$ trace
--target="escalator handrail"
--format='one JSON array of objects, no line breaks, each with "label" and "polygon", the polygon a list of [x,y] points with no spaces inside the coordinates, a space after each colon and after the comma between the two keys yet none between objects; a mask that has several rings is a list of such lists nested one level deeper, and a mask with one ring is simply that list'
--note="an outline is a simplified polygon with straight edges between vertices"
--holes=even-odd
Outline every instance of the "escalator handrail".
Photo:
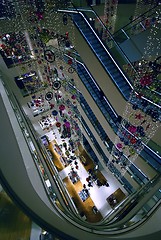
[{"label": "escalator handrail", "polygon": [[137,73],[129,58],[128,57],[117,42],[111,33],[105,25],[102,20],[98,15],[94,9],[92,7],[91,5],[92,10],[91,8],[91,10],[84,9],[81,9],[82,13],[84,11],[89,11],[93,13],[94,13],[94,14],[101,24],[102,26],[107,32],[111,39],[111,40],[121,52],[125,58],[127,62],[131,67],[133,70],[134,71]]},{"label": "escalator handrail", "polygon": [[[119,45],[115,40],[112,35],[109,31],[107,27],[104,24],[100,18],[94,10],[92,8],[91,12],[92,11],[100,21],[103,26],[106,30],[112,39],[113,41],[123,54],[127,60],[128,64],[130,64],[131,68],[134,70],[135,74],[139,75],[138,74],[137,71],[136,71],[131,62],[126,55]],[[161,106],[143,96],[140,97],[145,100],[151,104],[159,108],[160,110],[161,108]],[[83,14],[82,15],[81,12],[80,13],[79,9],[76,8],[79,14],[80,14],[83,16],[84,19],[90,27],[94,34],[97,35],[93,30]],[[127,83],[129,83],[129,82],[125,76],[125,78]],[[111,56],[108,51],[108,54],[111,58]],[[139,94],[136,91],[134,92],[137,94]],[[86,11],[83,9],[81,9],[82,12],[83,10]],[[134,89],[132,85],[132,90]],[[114,63],[116,63],[115,60]],[[120,70],[120,68],[117,69]],[[104,45],[103,42],[102,44]],[[106,48],[105,50],[107,51]],[[101,44],[101,41],[100,42]],[[117,66],[118,68],[118,65]]]},{"label": "escalator handrail", "polygon": [[[105,25],[95,11],[91,5],[90,7],[92,8],[92,12],[94,13],[101,23],[102,25],[106,30],[115,44],[123,54],[125,57],[128,63],[131,67],[135,73],[136,74],[138,75],[137,71],[136,71],[131,62],[124,52],[120,46],[115,40],[113,36]],[[159,108],[161,108],[161,106],[144,97],[143,95],[141,98],[147,101],[155,106]],[[159,0],[158,1],[157,6],[156,4],[153,8],[152,7],[149,11],[152,9],[157,7],[159,4]],[[138,17],[139,18],[143,15],[145,14],[143,14]],[[124,29],[124,28],[121,28],[121,30]],[[134,20],[133,20],[134,22],[137,18]],[[127,24],[128,25],[131,25],[129,24],[131,23]],[[149,12],[148,11],[146,12],[145,13]],[[125,27],[127,25],[124,26]]]},{"label": "escalator handrail", "polygon": [[110,58],[114,64],[117,68],[121,75],[123,76],[130,88],[132,90],[134,89],[132,85],[125,74],[123,72],[119,65],[117,64],[115,60],[110,53],[107,48],[100,39],[95,32],[91,26],[82,12],[79,12],[71,10],[57,10],[60,12],[64,12],[64,11],[68,13],[73,13],[78,14],[78,13],[82,16],[86,23],[94,34],[97,39],[101,45],[107,53]]},{"label": "escalator handrail", "polygon": [[[85,67],[85,70],[89,73],[87,74],[91,77],[89,78],[93,78],[92,79],[95,84],[95,80],[94,79],[88,70],[84,63],[80,62],[79,60],[75,59],[76,63],[83,66],[84,69]],[[107,98],[105,100],[107,103],[109,107],[115,116],[118,117],[118,115],[112,106],[109,102]],[[64,54],[65,56],[71,59],[73,58],[70,54],[70,56],[66,54]],[[97,86],[97,83],[96,84]]]},{"label": "escalator handrail", "polygon": [[[157,154],[154,150],[149,147],[149,146],[142,142],[142,143],[146,149],[146,152],[151,152],[152,154],[153,155],[154,155],[161,160],[161,156]],[[118,117],[118,115],[114,108],[112,106],[109,102],[107,98],[107,101],[106,101],[109,107],[115,116]],[[76,59],[75,60],[77,63],[78,64],[82,65],[88,73],[92,79],[93,79],[93,78],[88,70],[85,65],[85,64]],[[71,59],[73,58],[70,54],[70,56],[66,54],[64,54],[65,56]],[[158,161],[156,161],[160,164],[160,160],[159,163]],[[131,134],[130,132],[127,133]],[[127,128],[126,130],[128,131]]]},{"label": "escalator handrail", "polygon": [[[114,43],[116,46],[121,52],[124,56],[128,63],[129,65],[130,63],[131,68],[137,73],[130,60],[120,46],[114,38],[113,36],[106,26],[103,22],[102,20],[96,12],[92,6],[89,7],[92,9],[87,10],[89,9],[81,9],[81,11],[90,11],[95,15],[98,20],[99,18],[99,21],[104,29],[108,32],[108,36],[109,35],[111,39]],[[79,10],[72,2],[72,4],[77,11],[79,12]]]},{"label": "escalator handrail", "polygon": [[[146,144],[142,142],[143,146],[144,144],[145,150],[146,152],[151,155],[152,159],[154,154],[158,160],[156,158],[156,161],[160,164],[159,158],[161,161],[161,156],[157,154],[154,150],[149,147],[148,148],[148,144],[147,146]],[[109,102],[107,100],[107,103],[109,107],[115,116],[118,117],[118,115]],[[84,67],[86,66],[82,63],[78,61],[77,62],[77,63],[82,65],[82,67]],[[86,68],[84,69],[87,71],[88,71]],[[127,132],[127,129],[126,130]],[[130,135],[130,132],[129,133]]]},{"label": "escalator handrail", "polygon": [[[110,57],[113,62],[117,68],[120,73],[121,74],[122,74],[128,85],[131,89],[132,90],[134,90],[134,88],[125,75],[114,59],[109,52],[106,47],[99,38],[93,29],[88,22],[84,15],[80,11],[68,10],[58,10],[58,12],[64,12],[77,14],[79,13],[83,18],[86,22],[87,24],[90,28],[96,37],[98,41],[99,41],[101,45]],[[147,98],[143,96],[141,96],[141,98],[148,102],[148,103],[153,105],[160,109],[161,109],[161,106]],[[140,95],[136,92],[135,90],[135,94],[138,95]],[[137,73],[135,69],[133,68],[136,73]]]}]

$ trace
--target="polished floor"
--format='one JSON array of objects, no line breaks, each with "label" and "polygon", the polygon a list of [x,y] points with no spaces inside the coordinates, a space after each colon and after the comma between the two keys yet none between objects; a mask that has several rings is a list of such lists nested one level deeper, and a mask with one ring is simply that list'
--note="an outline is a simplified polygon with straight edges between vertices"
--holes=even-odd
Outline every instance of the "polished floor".
[{"label": "polished floor", "polygon": [[0,192],[0,240],[24,240],[28,240],[30,239],[31,229],[32,222],[31,221],[12,201],[4,191],[2,189],[2,192]]},{"label": "polished floor", "polygon": [[[115,192],[116,190],[120,189],[123,194],[122,198],[117,205],[121,202],[128,193],[126,191],[123,187],[110,171],[104,170],[104,167],[99,164],[99,178],[103,181],[107,180],[109,186],[98,186],[94,180],[91,187],[88,186],[87,178],[89,177],[88,168],[93,169],[95,166],[94,162],[90,158],[83,148],[80,151],[78,155],[76,152],[73,155],[72,151],[68,151],[70,156],[75,155],[78,163],[77,168],[74,163],[74,159],[70,164],[64,164],[61,160],[62,155],[66,157],[66,151],[63,144],[65,140],[68,149],[69,145],[69,138],[61,139],[61,132],[58,128],[55,123],[54,124],[55,119],[53,119],[53,123],[51,127],[42,128],[40,123],[40,119],[44,116],[51,116],[51,110],[48,111],[33,118],[33,110],[28,107],[28,102],[31,97],[27,97],[24,99],[24,103],[23,107],[39,137],[46,135],[50,141],[49,148],[50,151],[53,155],[54,163],[58,171],[58,173],[65,185],[72,199],[75,198],[75,204],[77,209],[81,207],[78,211],[80,215],[82,211],[86,213],[87,220],[92,221],[99,221],[114,209],[112,208],[107,200],[109,196]],[[79,192],[83,189],[83,184],[86,185],[89,192],[90,197],[84,202],[82,202],[79,196]],[[79,177],[79,182],[72,184],[69,178],[69,174],[72,168],[76,171]],[[81,155],[88,160],[87,166],[83,166],[81,159]],[[94,215],[91,208],[95,205],[100,214]],[[60,147],[60,150],[55,151],[55,143]],[[61,115],[57,116],[57,120],[61,122]],[[53,102],[55,106],[56,106],[56,102]],[[93,219],[91,217],[93,213]]]}]

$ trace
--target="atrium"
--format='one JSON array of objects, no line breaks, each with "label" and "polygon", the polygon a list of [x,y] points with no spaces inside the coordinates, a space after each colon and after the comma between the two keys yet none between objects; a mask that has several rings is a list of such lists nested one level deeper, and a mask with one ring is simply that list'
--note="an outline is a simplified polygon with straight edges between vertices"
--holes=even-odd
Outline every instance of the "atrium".
[{"label": "atrium", "polygon": [[[160,216],[161,188],[161,137],[160,132],[161,110],[161,45],[160,40],[161,30],[161,1],[141,0],[132,1],[114,0],[77,1],[47,0],[5,0],[0,2],[0,102],[1,116],[0,120],[1,144],[0,178],[2,187],[15,203],[38,225],[43,229],[40,239],[64,240],[68,239],[100,240],[104,239],[133,240],[159,240],[161,228],[159,220]],[[126,17],[122,16],[127,10]]]}]

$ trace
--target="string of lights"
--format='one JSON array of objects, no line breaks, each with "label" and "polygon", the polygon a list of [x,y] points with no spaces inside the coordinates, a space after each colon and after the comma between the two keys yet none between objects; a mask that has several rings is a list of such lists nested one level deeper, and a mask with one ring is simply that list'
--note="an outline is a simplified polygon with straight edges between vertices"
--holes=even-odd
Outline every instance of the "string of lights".
[{"label": "string of lights", "polygon": [[[121,167],[121,172],[123,176],[131,164],[135,161],[138,156],[154,135],[160,126],[160,112],[157,107],[153,106],[153,107],[144,100],[144,97],[150,100],[156,102],[159,106],[161,102],[160,91],[161,84],[160,83],[160,72],[161,66],[159,62],[160,58],[160,43],[159,39],[160,23],[161,25],[160,18],[161,14],[158,8],[158,13],[156,21],[152,26],[149,32],[145,47],[144,48],[142,59],[136,63],[135,62],[135,67],[137,70],[135,77],[133,76],[134,81],[133,85],[134,89],[131,93],[129,99],[122,116],[122,120],[120,124],[110,158],[110,162],[118,163]],[[139,105],[145,106],[142,110]]]},{"label": "string of lights", "polygon": [[[70,17],[64,14],[60,14],[53,10],[54,6],[51,2],[47,1],[43,3],[35,1],[26,3],[27,2],[22,0],[14,2],[16,16],[12,23],[13,29],[11,28],[9,32],[4,31],[5,25],[1,30],[2,40],[4,40],[4,48],[1,46],[5,55],[10,48],[12,53],[8,52],[7,57],[12,58],[12,63],[10,66],[15,68],[15,73],[17,72],[17,78],[19,81],[22,79],[25,91],[25,96],[28,95],[31,103],[35,102],[37,106],[43,105],[44,109],[52,109],[54,105],[52,99],[55,94],[57,98],[55,106],[55,110],[61,114],[61,117],[57,120],[62,123],[60,129],[63,130],[62,126],[67,125],[67,121],[69,122],[70,130],[68,137],[72,139],[73,136],[77,135],[77,144],[82,141],[80,117],[80,113],[78,110],[78,99],[79,95],[75,89],[78,88],[75,76],[73,73],[76,68],[76,62],[70,57],[66,63],[64,61],[64,54],[70,55],[73,49],[75,40],[73,27]],[[60,1],[56,1],[55,9],[61,8],[65,9],[69,3]],[[56,51],[60,53],[56,56]],[[41,112],[42,116],[46,112]],[[16,33],[12,31],[16,29]],[[19,47],[19,51],[18,53],[17,47]],[[44,105],[49,105],[48,108]],[[48,102],[44,101],[45,98]],[[62,16],[62,22],[60,20]],[[72,70],[70,73],[69,69]],[[7,40],[6,33],[8,37]]]}]

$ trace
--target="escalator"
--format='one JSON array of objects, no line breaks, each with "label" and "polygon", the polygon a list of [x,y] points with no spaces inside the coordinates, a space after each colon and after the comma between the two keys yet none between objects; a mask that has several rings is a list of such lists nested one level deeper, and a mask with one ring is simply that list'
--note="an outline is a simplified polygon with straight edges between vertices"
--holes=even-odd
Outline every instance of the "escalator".
[{"label": "escalator", "polygon": [[[130,94],[133,89],[132,85],[129,80],[125,75],[121,69],[119,65],[114,59],[110,53],[110,50],[107,49],[107,45],[106,48],[103,43],[99,38],[97,34],[94,29],[91,25],[90,21],[86,18],[85,14],[80,11],[75,11],[72,15],[73,21],[79,31],[92,50],[95,55],[110,77],[113,81],[125,99],[129,101]],[[142,151],[141,156],[145,158],[150,162],[150,158],[155,159],[152,165],[155,166],[155,169],[160,169],[159,164],[160,166],[161,160],[159,155],[155,152],[147,146],[147,148],[145,145],[145,151]],[[148,100],[148,105],[153,109],[158,111],[160,114],[160,106],[159,106],[145,98],[144,97],[143,102]],[[84,75],[87,77],[83,77],[87,82],[88,76],[84,71],[83,67],[79,64],[78,65],[78,73],[80,77]],[[102,94],[99,92],[97,100],[99,103],[98,98],[102,100]],[[144,106],[139,106],[143,111],[146,111]],[[92,81],[88,80],[88,84],[93,84]],[[140,100],[138,98],[136,101],[138,105]],[[134,98],[132,104],[134,104],[135,103]],[[107,105],[107,103],[103,106]],[[114,116],[115,120],[116,116]],[[160,116],[159,119],[160,121]]]},{"label": "escalator", "polygon": [[[110,117],[115,123],[117,120],[117,116],[112,109],[112,107],[108,106],[111,104],[107,104],[107,100],[105,100],[103,92],[99,89],[98,89],[96,85],[96,91],[92,91],[92,96],[94,97],[95,95],[95,99],[94,99],[99,107],[101,109],[105,108],[108,113]],[[82,81],[87,88],[87,90],[89,86],[91,90],[94,89],[95,82],[92,78],[92,76],[90,76],[85,67],[84,64],[78,63],[77,64],[77,72]],[[104,113],[104,110],[103,111]]]},{"label": "escalator", "polygon": [[[114,108],[111,105],[108,100],[105,96],[102,91],[98,86],[95,80],[89,71],[86,65],[83,63],[77,60],[75,60],[77,64],[77,72],[81,80],[85,86],[88,90],[95,102],[103,114],[106,119],[109,123],[113,129],[115,133],[118,131],[118,124],[117,126],[118,118],[118,114]],[[153,168],[160,172],[161,170],[160,163],[161,165],[161,156],[157,154],[154,150],[145,145],[145,146],[141,153],[141,157],[147,161]],[[65,54],[64,59],[67,63],[69,58],[73,58],[70,56],[66,55]],[[75,56],[72,57],[75,58]]]},{"label": "escalator", "polygon": [[125,75],[116,61],[115,61],[110,53],[104,45],[100,40],[95,32],[91,27],[89,22],[85,16],[81,13],[79,11],[79,14],[73,14],[73,19],[74,23],[79,30],[83,36],[102,65],[119,90],[126,100],[128,100],[130,96],[131,90],[133,89],[132,85],[129,80]]},{"label": "escalator", "polygon": [[[92,96],[96,95],[96,103],[103,113],[106,111],[106,117],[109,113],[110,118],[110,120],[111,118],[113,123],[117,123],[118,115],[112,107],[108,101],[102,93],[101,95],[101,90],[99,91],[97,87],[96,89],[94,86],[94,82],[83,64],[77,62],[77,72],[82,81],[87,88],[88,90],[90,87],[90,92],[92,95]],[[145,146],[143,151],[141,152],[141,156],[150,163],[152,162],[152,164],[151,164],[155,169],[159,170],[160,168],[161,161],[161,157],[157,154],[151,149],[147,146]],[[95,88],[95,92],[94,89],[94,87]],[[108,121],[110,121],[109,118]],[[118,130],[117,128],[116,132]],[[92,87],[89,86],[91,85]],[[114,129],[114,126],[113,127]]]},{"label": "escalator", "polygon": [[[100,64],[100,65],[108,75],[111,82],[115,85],[117,89],[123,97],[124,100],[129,102],[133,105],[135,105],[144,112],[153,117],[153,112],[157,112],[157,118],[160,122],[161,118],[161,106],[150,99],[150,97],[140,96],[139,92],[137,92],[137,88],[134,89],[132,79],[127,76],[120,65],[122,61],[126,64],[130,65],[137,77],[138,73],[137,72],[126,55],[110,33],[102,23],[102,25],[105,29],[109,35],[109,42],[115,46],[111,49],[108,45],[106,40],[106,44],[101,38],[93,25],[93,23],[89,17],[87,10],[81,9],[74,9],[64,10],[58,10],[58,12],[67,12],[71,17],[77,29],[80,33],[89,47],[95,57]],[[99,17],[92,9],[92,14],[100,21]],[[124,101],[121,98],[120,101]],[[145,102],[146,104],[147,107],[145,107]],[[83,59],[84,61],[87,59]],[[94,62],[94,56],[93,59]]]}]

